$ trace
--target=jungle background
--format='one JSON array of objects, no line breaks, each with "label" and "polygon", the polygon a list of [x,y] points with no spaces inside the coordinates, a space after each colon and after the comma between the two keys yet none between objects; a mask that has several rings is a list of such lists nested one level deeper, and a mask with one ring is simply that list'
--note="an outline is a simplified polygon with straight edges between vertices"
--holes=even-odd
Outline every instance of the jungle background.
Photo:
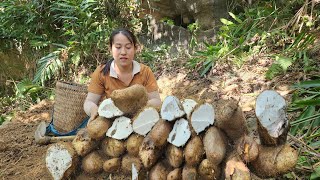
[{"label": "jungle background", "polygon": [[201,99],[213,100],[231,97],[236,98],[246,115],[249,127],[254,123],[254,101],[258,94],[266,89],[274,89],[286,98],[288,105],[288,115],[290,119],[291,128],[288,140],[290,144],[300,151],[297,167],[291,172],[276,179],[320,179],[320,111],[320,72],[320,0],[291,0],[287,1],[265,0],[192,1],[140,0],[19,0],[1,0],[0,6],[0,149],[0,178],[5,179],[46,179],[50,178],[44,167],[43,158],[47,146],[38,146],[33,140],[33,133],[37,124],[41,121],[50,121],[52,108],[54,104],[54,90],[56,81],[61,80],[87,84],[95,67],[110,58],[108,47],[108,38],[112,30],[118,27],[127,27],[136,33],[141,42],[141,48],[135,59],[150,66],[155,73],[159,84],[161,98],[172,94],[182,98],[193,95]]}]

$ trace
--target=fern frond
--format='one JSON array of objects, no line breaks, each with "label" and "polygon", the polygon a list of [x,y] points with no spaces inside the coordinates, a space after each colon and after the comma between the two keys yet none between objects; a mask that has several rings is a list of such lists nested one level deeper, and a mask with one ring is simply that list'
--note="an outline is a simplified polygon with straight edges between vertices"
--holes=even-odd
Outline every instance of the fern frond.
[{"label": "fern frond", "polygon": [[33,80],[34,83],[41,83],[43,86],[46,81],[50,80],[54,77],[58,76],[60,71],[60,70],[64,68],[64,64],[62,62],[59,58],[59,56],[61,52],[61,50],[57,50],[38,60],[37,65],[37,71]]}]

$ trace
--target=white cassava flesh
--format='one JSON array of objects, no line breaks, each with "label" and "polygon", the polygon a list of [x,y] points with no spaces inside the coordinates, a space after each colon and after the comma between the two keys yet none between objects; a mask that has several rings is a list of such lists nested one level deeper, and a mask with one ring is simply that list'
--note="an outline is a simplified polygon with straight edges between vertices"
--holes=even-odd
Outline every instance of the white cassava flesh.
[{"label": "white cassava flesh", "polygon": [[115,105],[112,99],[110,98],[108,98],[101,102],[100,106],[99,104],[98,112],[99,116],[102,116],[107,118],[111,118],[119,116],[122,116],[124,113],[117,107]]},{"label": "white cassava flesh", "polygon": [[286,103],[284,98],[279,94],[275,91],[271,90],[266,90],[261,93],[257,98],[256,102],[256,106],[255,113],[261,124],[268,132],[270,136],[276,138],[280,136],[288,125],[288,122],[286,114]]},{"label": "white cassava flesh", "polygon": [[174,96],[167,96],[164,100],[164,101],[161,107],[161,113],[160,111],[161,117],[161,118],[168,121],[172,121],[185,115],[185,113],[183,110],[182,104],[181,103],[178,98],[177,98]]},{"label": "white cassava flesh", "polygon": [[181,102],[183,107],[183,108],[186,114],[188,119],[189,119],[193,110],[197,104],[197,102],[195,100],[191,99],[185,99]]},{"label": "white cassava flesh", "polygon": [[159,114],[155,108],[151,107],[148,107],[141,111],[135,119],[134,117],[133,124],[133,131],[137,133],[138,134],[145,136],[152,128],[156,123],[160,119]]},{"label": "white cassava flesh", "polygon": [[191,124],[196,133],[198,134],[204,130],[205,130],[205,128],[213,124],[214,122],[214,109],[212,105],[208,103],[204,103],[196,108],[193,112],[191,116]]},{"label": "white cassava flesh", "polygon": [[46,153],[46,166],[49,171],[51,174],[54,180],[60,180],[64,178],[68,178],[66,176],[66,172],[70,169],[71,169],[73,164],[75,160],[73,159],[76,152],[73,149],[71,143],[70,146],[71,147],[67,147],[69,144],[63,143],[58,143],[51,145],[48,149]]},{"label": "white cassava flesh", "polygon": [[123,117],[116,118],[112,125],[108,130],[106,134],[106,136],[119,140],[126,139],[133,131],[131,123],[131,120],[129,118],[122,116]]},{"label": "white cassava flesh", "polygon": [[178,147],[182,146],[187,142],[191,135],[191,132],[188,123],[188,121],[182,118],[175,122],[174,126],[167,139],[167,141],[174,145]]},{"label": "white cassava flesh", "polygon": [[138,177],[138,171],[135,166],[133,162],[132,165],[132,180],[138,180],[139,175]]}]

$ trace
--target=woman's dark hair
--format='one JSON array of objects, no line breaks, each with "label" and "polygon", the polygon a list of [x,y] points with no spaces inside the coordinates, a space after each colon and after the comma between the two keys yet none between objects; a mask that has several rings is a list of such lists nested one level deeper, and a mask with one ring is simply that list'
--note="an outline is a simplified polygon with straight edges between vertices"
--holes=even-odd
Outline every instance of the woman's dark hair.
[{"label": "woman's dark hair", "polygon": [[[119,28],[121,29],[117,29],[112,32],[109,39],[109,47],[111,48],[113,44],[114,40],[114,38],[116,35],[120,33],[127,37],[129,41],[133,44],[135,48],[137,47],[138,43],[136,36],[129,30],[124,28]],[[105,76],[109,71],[111,64],[113,60],[113,59],[109,60],[105,63],[105,66],[102,71]]]}]

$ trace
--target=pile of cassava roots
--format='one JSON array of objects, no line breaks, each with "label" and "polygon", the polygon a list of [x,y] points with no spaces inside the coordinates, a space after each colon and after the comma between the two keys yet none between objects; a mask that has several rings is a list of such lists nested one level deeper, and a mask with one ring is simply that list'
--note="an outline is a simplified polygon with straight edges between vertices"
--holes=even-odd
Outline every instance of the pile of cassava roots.
[{"label": "pile of cassava roots", "polygon": [[257,129],[259,137],[249,136],[245,117],[236,100],[219,100],[212,103],[193,99],[179,99],[174,96],[167,96],[163,101],[161,108],[146,106],[148,100],[147,93],[144,87],[139,85],[135,85],[125,89],[114,91],[110,98],[104,100],[99,106],[99,116],[84,129],[79,130],[73,142],[60,142],[52,145],[48,148],[46,156],[46,167],[54,179],[65,179],[81,171],[94,177],[102,172],[127,174],[134,179],[166,179],[170,180],[179,179],[187,180],[204,179],[251,179],[254,174],[261,178],[278,177],[295,167],[298,156],[297,151],[291,147],[286,142],[289,124],[286,114],[286,102],[277,92],[269,90],[264,91],[257,97],[255,111],[257,119]]}]

